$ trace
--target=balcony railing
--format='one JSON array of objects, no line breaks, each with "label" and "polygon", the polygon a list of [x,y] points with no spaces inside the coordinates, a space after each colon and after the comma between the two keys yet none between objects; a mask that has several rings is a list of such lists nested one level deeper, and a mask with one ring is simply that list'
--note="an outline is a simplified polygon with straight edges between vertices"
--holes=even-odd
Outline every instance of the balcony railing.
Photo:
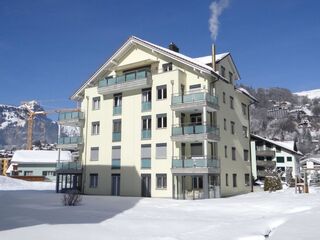
[{"label": "balcony railing", "polygon": [[219,168],[220,166],[219,160],[211,158],[212,157],[198,156],[194,156],[190,157],[173,157],[172,160],[172,168]]},{"label": "balcony railing", "polygon": [[122,111],[122,106],[114,106],[113,109],[113,115],[121,115]]},{"label": "balcony railing", "polygon": [[141,134],[141,138],[142,140],[151,139],[151,130],[142,130]]},{"label": "balcony railing", "polygon": [[142,106],[142,112],[150,111],[151,109],[151,102],[142,102],[141,108]]},{"label": "balcony railing", "polygon": [[83,141],[82,137],[76,136],[78,137],[62,137],[58,139],[58,145],[65,145],[72,144],[70,145],[77,144],[82,144],[83,142]]},{"label": "balcony railing", "polygon": [[121,132],[113,132],[112,134],[112,138],[113,142],[121,141]]},{"label": "balcony railing", "polygon": [[111,168],[114,169],[120,169],[121,165],[120,164],[120,159],[112,159],[112,164]]},{"label": "balcony railing", "polygon": [[194,107],[194,105],[207,105],[213,108],[218,108],[218,97],[216,96],[211,95],[207,92],[188,92],[190,93],[180,94],[174,94],[172,95],[171,106],[173,109],[183,107],[183,106],[188,107]]},{"label": "balcony railing", "polygon": [[173,125],[172,130],[172,136],[184,135],[199,134],[207,133],[211,133],[217,136],[219,136],[219,129],[218,127],[206,124],[194,124],[190,123],[192,124],[177,125]]},{"label": "balcony railing", "polygon": [[151,159],[147,158],[142,158],[141,161],[141,169],[151,169]]},{"label": "balcony railing", "polygon": [[56,169],[59,170],[81,170],[82,168],[81,163],[79,162],[59,162],[61,163],[57,163]]},{"label": "balcony railing", "polygon": [[59,112],[58,119],[58,121],[67,121],[76,120],[80,120],[84,119],[84,113],[82,112],[76,111],[72,111],[70,112]]},{"label": "balcony railing", "polygon": [[110,77],[99,81],[98,86],[100,88],[123,83],[141,79],[146,78],[151,74],[149,70],[138,70],[138,71],[127,73],[123,75],[115,77]]}]

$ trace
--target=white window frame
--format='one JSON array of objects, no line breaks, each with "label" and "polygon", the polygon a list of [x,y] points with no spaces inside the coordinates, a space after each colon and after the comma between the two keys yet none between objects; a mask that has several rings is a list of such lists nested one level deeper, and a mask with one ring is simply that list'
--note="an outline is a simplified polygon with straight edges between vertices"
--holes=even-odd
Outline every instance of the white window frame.
[{"label": "white window frame", "polygon": [[91,131],[91,135],[99,135],[100,133],[100,122],[98,121],[94,121],[96,122],[92,122],[91,127],[92,128]]},{"label": "white window frame", "polygon": [[100,108],[100,97],[96,97],[92,98],[92,110],[99,110]]}]

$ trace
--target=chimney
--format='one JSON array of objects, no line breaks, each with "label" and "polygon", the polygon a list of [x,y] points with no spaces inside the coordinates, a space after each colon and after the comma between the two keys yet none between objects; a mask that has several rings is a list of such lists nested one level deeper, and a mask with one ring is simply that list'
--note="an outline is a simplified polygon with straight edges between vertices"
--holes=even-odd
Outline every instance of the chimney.
[{"label": "chimney", "polygon": [[175,52],[179,53],[179,48],[176,46],[178,45],[176,45],[172,42],[171,42],[168,47],[169,49]]},{"label": "chimney", "polygon": [[215,46],[216,45],[212,44],[212,67],[215,72],[216,70],[216,51]]}]

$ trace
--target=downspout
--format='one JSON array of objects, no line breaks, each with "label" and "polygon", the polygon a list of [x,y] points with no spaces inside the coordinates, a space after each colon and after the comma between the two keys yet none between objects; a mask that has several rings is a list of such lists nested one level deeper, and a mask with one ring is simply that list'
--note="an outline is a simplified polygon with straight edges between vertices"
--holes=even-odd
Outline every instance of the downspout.
[{"label": "downspout", "polygon": [[254,191],[253,186],[253,180],[252,163],[252,154],[251,150],[252,152],[251,145],[251,131],[250,114],[250,106],[255,103],[253,102],[252,102],[248,105],[247,109],[248,108],[247,110],[248,114],[248,124],[249,122],[248,126],[249,144],[249,154],[250,170],[251,188],[251,192],[253,192]]},{"label": "downspout", "polygon": [[85,119],[86,125],[86,132],[84,148],[84,157],[85,163],[83,168],[82,187],[82,193],[84,194],[85,187],[86,181],[86,175],[87,159],[87,150],[88,134],[88,126],[89,118],[88,120],[89,104],[89,98],[90,97],[86,96],[87,103],[86,110],[86,115]]},{"label": "downspout", "polygon": [[[173,199],[175,195],[174,180],[173,173],[172,175],[172,197]],[[171,105],[172,103],[173,93],[174,95],[173,90],[174,80],[172,80],[170,81],[171,85]],[[174,156],[174,141],[171,140],[172,149],[171,164],[171,169],[172,167],[172,160]],[[174,115],[174,112],[172,109],[171,116],[171,122],[173,126]],[[171,129],[171,135],[172,133],[172,127]]]}]

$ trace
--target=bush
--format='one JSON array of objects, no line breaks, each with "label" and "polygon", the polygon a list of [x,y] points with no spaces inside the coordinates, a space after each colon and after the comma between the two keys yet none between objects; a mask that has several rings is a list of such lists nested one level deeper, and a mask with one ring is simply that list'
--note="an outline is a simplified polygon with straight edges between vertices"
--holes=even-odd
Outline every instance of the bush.
[{"label": "bush", "polygon": [[66,206],[74,206],[79,205],[82,200],[82,196],[81,196],[79,191],[77,190],[69,190],[65,193],[64,194],[62,199],[62,203]]},{"label": "bush", "polygon": [[264,186],[264,191],[268,191],[270,192],[280,190],[282,189],[282,185],[281,180],[279,176],[267,176],[265,177]]}]

